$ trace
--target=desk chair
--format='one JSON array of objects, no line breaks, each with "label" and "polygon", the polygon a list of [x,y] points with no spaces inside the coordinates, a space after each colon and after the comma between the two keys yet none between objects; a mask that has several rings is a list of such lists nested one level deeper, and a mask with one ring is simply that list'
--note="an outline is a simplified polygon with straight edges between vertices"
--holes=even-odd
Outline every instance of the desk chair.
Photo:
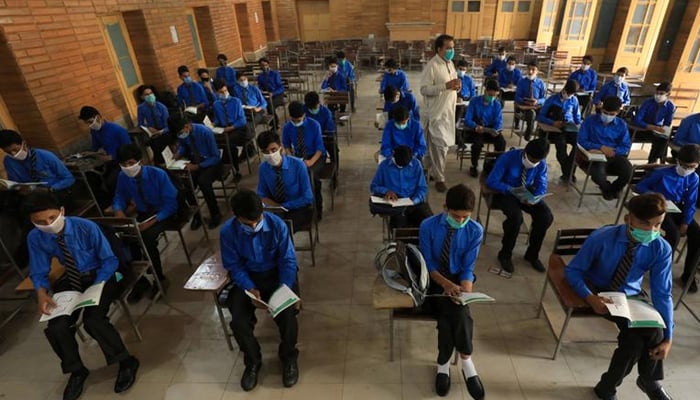
[{"label": "desk chair", "polygon": [[[233,166],[233,156],[232,149],[238,150],[238,146],[232,146],[231,138],[230,137],[231,133],[223,133],[214,135],[217,147],[222,154],[223,169],[225,170],[224,176],[226,176],[230,173],[233,177],[237,166]],[[249,147],[255,147],[255,135],[245,142],[242,147],[243,155],[246,159],[247,168],[250,175],[252,171],[250,160]]]},{"label": "desk chair", "polygon": [[323,140],[323,144],[329,155],[328,159],[319,173],[319,179],[324,180],[330,180],[331,204],[331,210],[334,210],[334,205],[335,193],[337,189],[339,169],[339,149],[337,139],[335,133],[328,134],[324,131]]},{"label": "desk chair", "polygon": [[[12,281],[21,281],[25,279],[25,274],[16,262],[12,254],[0,236],[0,287]],[[22,296],[0,296],[0,304],[3,304],[3,308],[10,312],[0,323],[0,329],[8,323],[21,311],[25,304],[28,304],[32,297],[33,292],[29,292]],[[16,305],[15,309],[5,308],[4,305],[4,304],[11,303]]]},{"label": "desk chair", "polygon": [[[603,161],[592,161],[582,152],[580,150],[577,145],[574,149],[574,162],[570,170],[569,183],[567,190],[571,187],[579,194],[579,199],[577,208],[581,207],[584,196],[591,195],[598,196],[602,196],[602,193],[599,189],[594,192],[587,192],[586,190],[589,180],[591,180],[590,175],[590,171],[593,163]],[[581,188],[572,180],[577,167],[584,171],[586,175],[583,184]],[[619,197],[615,206],[618,207],[620,203]]]},{"label": "desk chair", "polygon": [[[471,146],[466,145],[471,145],[473,141],[468,140],[464,137],[466,137],[467,129],[464,124],[463,119],[457,122],[456,129],[456,133],[458,137],[465,138],[463,142],[463,147],[458,147],[456,154],[457,159],[459,162],[459,166],[460,172],[463,168],[464,160],[471,161]],[[484,159],[486,153],[488,153],[490,148],[492,144],[488,142],[484,142],[484,149],[480,155],[480,159]]]},{"label": "desk chair", "polygon": [[[346,128],[345,135],[349,146],[352,138],[352,111],[348,110],[350,106],[350,96],[349,92],[325,92],[323,96],[325,106],[345,106],[346,111],[342,112],[339,109],[333,112],[336,124],[336,125],[340,125],[341,122],[345,124]],[[336,135],[340,135],[339,131]]]},{"label": "desk chair", "polygon": [[645,164],[643,165],[635,165],[633,171],[631,179],[626,188],[625,192],[623,196],[620,200],[618,210],[614,224],[618,224],[622,213],[623,209],[627,207],[627,200],[630,194],[636,195],[635,190],[635,185],[641,181],[653,170],[665,166],[662,164]]}]

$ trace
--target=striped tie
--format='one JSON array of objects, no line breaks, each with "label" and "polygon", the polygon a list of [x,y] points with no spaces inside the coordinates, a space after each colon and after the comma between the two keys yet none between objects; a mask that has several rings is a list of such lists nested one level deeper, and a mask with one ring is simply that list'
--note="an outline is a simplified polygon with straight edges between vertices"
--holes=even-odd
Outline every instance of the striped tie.
[{"label": "striped tie", "polygon": [[304,137],[304,128],[305,127],[301,126],[297,128],[296,154],[297,156],[303,159],[305,159],[307,154]]},{"label": "striped tie", "polygon": [[247,88],[243,87],[245,88],[242,88],[242,92],[241,93],[242,97],[242,101],[243,105],[249,105],[248,102],[248,95]]},{"label": "striped tie", "polygon": [[64,234],[57,235],[57,243],[62,254],[64,259],[65,275],[67,278],[70,289],[80,291],[82,290],[82,286],[80,277],[81,275],[77,268],[75,260],[71,254],[66,244]]},{"label": "striped tie", "polygon": [[634,253],[637,247],[638,243],[629,238],[629,241],[626,251],[621,260],[617,268],[613,277],[612,282],[610,289],[614,291],[622,290],[627,278],[627,276],[631,268],[634,258]]},{"label": "striped tie", "polygon": [[449,259],[451,242],[456,229],[448,227],[445,239],[442,247],[440,261],[442,270],[449,274],[450,271],[450,264]]},{"label": "striped tie", "polygon": [[523,166],[521,174],[521,184],[524,188],[526,186],[527,180],[527,169]]},{"label": "striped tie", "polygon": [[30,161],[30,177],[33,182],[39,182],[40,180],[39,173],[37,169],[37,156],[36,151],[33,150],[28,148],[29,155]]},{"label": "striped tie", "polygon": [[282,203],[286,201],[284,182],[282,176],[282,168],[275,168],[276,177],[275,194],[275,201],[278,203]]}]

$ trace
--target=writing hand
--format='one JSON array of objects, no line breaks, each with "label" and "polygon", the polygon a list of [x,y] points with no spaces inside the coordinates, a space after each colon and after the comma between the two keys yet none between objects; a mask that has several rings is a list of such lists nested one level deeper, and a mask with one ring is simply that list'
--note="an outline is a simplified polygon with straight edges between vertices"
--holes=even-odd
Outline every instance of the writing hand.
[{"label": "writing hand", "polygon": [[552,125],[555,127],[560,128],[564,126],[564,122],[562,121],[554,121]]},{"label": "writing hand", "polygon": [[157,222],[158,222],[156,218],[144,223],[139,223],[138,226],[139,231],[143,232],[151,227]]}]

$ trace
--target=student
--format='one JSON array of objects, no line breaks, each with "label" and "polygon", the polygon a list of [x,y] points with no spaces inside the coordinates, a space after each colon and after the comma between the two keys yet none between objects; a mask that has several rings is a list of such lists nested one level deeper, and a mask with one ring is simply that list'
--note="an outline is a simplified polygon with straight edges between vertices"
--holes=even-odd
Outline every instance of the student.
[{"label": "student", "polygon": [[275,119],[275,126],[279,126],[279,120],[275,111],[277,108],[285,105],[284,85],[279,72],[271,69],[269,60],[264,57],[258,60],[258,63],[262,71],[257,77],[258,87],[263,93],[269,94],[270,98],[267,109],[269,114],[273,115]]},{"label": "student", "polygon": [[589,54],[582,57],[582,63],[580,68],[571,73],[568,79],[576,81],[578,84],[578,90],[582,92],[589,92],[590,94],[577,95],[578,100],[583,111],[585,111],[591,99],[591,94],[597,90],[597,72],[592,68],[593,58]]},{"label": "student", "polygon": [[138,89],[139,95],[143,101],[137,108],[137,117],[138,125],[146,128],[150,131],[150,135],[148,143],[153,151],[154,160],[156,164],[164,164],[162,152],[171,141],[171,138],[169,134],[167,121],[169,117],[169,112],[166,106],[157,100],[152,86],[146,85],[141,85]]},{"label": "student", "polygon": [[177,89],[177,96],[179,101],[186,107],[196,107],[198,111],[197,114],[203,116],[206,112],[209,106],[209,102],[205,91],[202,85],[195,83],[190,75],[190,72],[187,66],[182,65],[178,67],[177,71],[180,78],[183,82]]},{"label": "student", "polygon": [[[485,69],[484,73],[486,77],[494,77],[499,74],[501,70],[505,69],[507,64],[506,52],[505,47],[499,47],[497,56],[493,57],[491,64]],[[513,58],[511,55],[508,59]]]},{"label": "student", "polygon": [[380,84],[379,93],[383,94],[386,89],[386,87],[391,86],[397,89],[403,93],[409,92],[411,91],[409,86],[408,79],[405,73],[401,70],[399,68],[397,61],[391,58],[384,62],[384,72]]},{"label": "student", "polygon": [[457,72],[458,76],[461,81],[461,90],[457,94],[460,99],[464,101],[469,101],[473,97],[477,95],[476,87],[471,76],[467,72],[467,62],[464,60],[459,60],[457,63]]},{"label": "student", "polygon": [[[524,113],[524,118],[526,125],[525,139],[529,141],[533,132],[533,127],[538,109],[545,103],[546,89],[543,81],[537,77],[538,68],[536,62],[530,62],[528,65],[528,75],[518,81],[515,96],[515,111]],[[522,109],[522,107],[533,107],[534,105],[535,109]]]},{"label": "student", "polygon": [[506,146],[506,142],[502,134],[502,112],[501,103],[496,100],[499,88],[496,80],[487,80],[485,87],[485,94],[482,96],[477,96],[472,99],[469,104],[464,118],[465,134],[463,141],[472,143],[471,150],[471,161],[472,165],[469,172],[472,177],[478,177],[478,172],[477,165],[484,143],[493,143],[495,151],[504,151]]},{"label": "student", "polygon": [[[672,252],[668,242],[659,239],[661,226],[666,212],[664,197],[654,192],[633,197],[629,202],[629,212],[625,217],[625,224],[614,226],[605,226],[592,233],[585,241],[582,247],[566,267],[565,276],[574,291],[590,305],[594,311],[615,324],[620,332],[617,337],[618,345],[612,356],[609,367],[593,390],[599,399],[616,400],[616,389],[637,364],[638,376],[636,384],[650,399],[657,400],[672,399],[660,383],[663,378],[663,361],[670,351],[674,324],[673,320],[672,285]],[[630,328],[627,319],[610,315],[605,304],[607,299],[597,294],[602,291],[618,291],[630,296],[648,297],[641,288],[644,275],[649,272],[652,303],[665,322],[666,328]]]},{"label": "student", "polygon": [[230,88],[232,88],[237,84],[236,70],[228,65],[228,60],[226,54],[221,53],[217,55],[217,61],[219,65],[216,70],[215,79],[223,79]]},{"label": "student", "polygon": [[[234,217],[225,223],[220,232],[220,244],[223,265],[229,273],[234,286],[230,292],[227,303],[232,317],[230,325],[239,348],[243,353],[245,368],[241,380],[241,386],[244,391],[250,391],[257,386],[259,372],[262,365],[262,356],[260,346],[254,335],[254,329],[257,319],[255,315],[256,307],[245,291],[252,293],[256,298],[267,302],[278,287],[283,284],[297,291],[297,274],[298,268],[294,248],[289,230],[283,220],[271,213],[263,212],[263,205],[260,198],[254,192],[247,190],[240,190],[231,200]],[[292,306],[281,312],[274,320],[279,329],[281,342],[279,346],[278,355],[282,363],[282,380],[284,387],[292,387],[297,383],[299,374],[297,362],[299,352],[296,347],[298,331],[297,308]]]},{"label": "student", "polygon": [[338,60],[338,71],[347,77],[347,86],[349,89],[351,109],[353,113],[356,111],[355,106],[355,93],[356,79],[355,75],[354,66],[347,60],[344,51],[336,51],[336,57]]},{"label": "student", "polygon": [[[56,317],[50,320],[44,332],[52,348],[61,361],[61,367],[64,374],[71,373],[63,394],[63,400],[74,400],[80,397],[89,372],[80,357],[78,344],[75,337],[77,329],[75,325],[81,314],[84,329],[99,345],[108,364],[119,363],[119,369],[114,387],[115,394],[125,392],[134,384],[140,361],[128,352],[119,333],[109,320],[108,314],[111,304],[119,295],[120,289],[117,274],[118,260],[97,224],[91,221],[76,217],[65,217],[65,210],[49,193],[34,193],[27,198],[24,207],[35,227],[30,233],[27,240],[30,251],[29,274],[37,295],[38,308],[42,314],[50,314],[56,306],[51,294],[71,290],[82,292],[94,284],[105,282],[99,304],[76,311],[72,315]],[[65,273],[52,284],[49,280],[51,261],[55,256],[65,268]]]},{"label": "student", "polygon": [[[330,58],[328,61],[328,72],[321,84],[321,93],[332,92],[348,92],[347,82],[347,78],[338,68],[338,62],[336,58]],[[337,105],[333,104],[329,105],[329,109],[334,113],[339,110],[344,113],[346,109],[346,104]]]},{"label": "student", "polygon": [[323,134],[336,134],[337,130],[332,113],[329,108],[320,103],[320,97],[318,93],[314,91],[312,91],[305,94],[304,101],[304,111],[305,115],[319,123]]},{"label": "student", "polygon": [[[224,129],[224,134],[228,135],[230,144],[231,163],[234,169],[234,180],[237,184],[242,178],[239,165],[240,161],[238,147],[245,148],[254,136],[254,132],[250,128],[247,122],[241,101],[237,98],[229,94],[228,87],[223,79],[217,79],[214,83],[214,88],[217,94],[217,99],[214,105],[214,125]],[[249,148],[249,152],[254,151],[254,148]]]},{"label": "student", "polygon": [[273,131],[268,131],[260,134],[256,139],[262,154],[263,162],[259,168],[259,177],[257,189],[257,194],[261,197],[264,207],[283,207],[287,210],[277,214],[283,218],[291,220],[294,231],[303,226],[308,225],[312,218],[312,206],[314,199],[307,167],[301,159],[284,155],[279,135]]},{"label": "student", "polygon": [[[504,107],[506,101],[514,101],[518,82],[523,79],[522,72],[516,66],[516,57],[510,56],[507,61],[506,66],[499,71],[497,77],[501,92],[500,100],[502,108]],[[520,123],[516,120],[516,124]]]},{"label": "student", "polygon": [[234,90],[233,95],[237,97],[241,100],[243,107],[252,109],[253,113],[253,120],[256,125],[262,122],[268,105],[262,93],[258,87],[250,85],[247,76],[241,71],[238,75],[238,84],[233,86]]},{"label": "student", "polygon": [[[572,80],[568,80],[560,93],[551,95],[545,102],[542,108],[538,114],[537,122],[553,126],[560,129],[561,133],[550,135],[551,142],[554,143],[556,150],[556,157],[560,165],[562,173],[560,180],[567,183],[573,163],[578,130],[581,123],[581,114],[578,99],[575,94],[577,89],[577,83]],[[572,145],[572,149],[567,155],[567,144]]]},{"label": "student", "polygon": [[411,149],[413,155],[420,160],[423,158],[427,150],[427,146],[425,140],[422,127],[420,122],[410,119],[408,109],[401,107],[397,107],[393,112],[394,119],[389,120],[384,129],[381,142],[380,153],[383,158],[390,158],[397,147],[405,145]]},{"label": "student", "polygon": [[216,99],[215,91],[213,87],[213,79],[210,77],[208,68],[200,68],[196,71],[200,79],[199,83],[204,90],[207,97],[208,103],[208,111],[210,110],[213,104]]},{"label": "student", "polygon": [[696,266],[700,260],[700,227],[694,219],[698,194],[698,176],[696,172],[700,161],[700,146],[693,144],[688,144],[680,148],[677,157],[678,164],[653,170],[641,181],[635,185],[635,192],[640,193],[655,192],[663,195],[665,199],[673,202],[681,209],[682,213],[667,213],[663,221],[662,228],[665,233],[665,239],[670,244],[672,251],[675,251],[681,236],[687,235],[687,247],[688,251],[685,261],[685,267],[681,279],[684,284],[690,279],[694,279],[688,292],[693,293],[697,292],[697,285],[694,278]]},{"label": "student", "polygon": [[544,138],[539,138],[528,143],[524,150],[514,149],[507,152],[498,157],[494,166],[487,179],[486,184],[489,189],[496,192],[492,199],[492,208],[501,210],[506,218],[503,224],[503,232],[502,247],[498,254],[498,260],[502,269],[510,273],[515,270],[511,258],[523,220],[523,211],[531,215],[532,223],[528,246],[524,258],[537,272],[544,272],[545,268],[539,258],[539,253],[546,233],[553,221],[553,216],[545,201],[541,200],[535,203],[521,202],[511,193],[515,188],[525,187],[535,196],[547,194],[547,167],[546,158],[550,146]]},{"label": "student", "polygon": [[[593,150],[604,154],[608,162],[593,162],[590,171],[591,178],[600,188],[604,199],[609,200],[617,199],[620,192],[632,176],[633,168],[627,157],[631,147],[631,143],[627,123],[617,116],[621,108],[621,100],[615,96],[609,96],[603,100],[602,113],[588,116],[582,123],[578,134],[577,144],[589,151]],[[617,175],[617,179],[611,183],[607,180],[607,175]]]},{"label": "student", "polygon": [[678,147],[688,144],[700,144],[700,112],[686,117],[682,120],[676,133],[672,140],[672,145]]},{"label": "student", "polygon": [[429,217],[433,214],[427,201],[427,185],[420,161],[415,158],[409,146],[401,145],[393,149],[393,156],[387,158],[380,163],[370,185],[370,193],[374,196],[379,196],[388,201],[393,201],[403,198],[410,198],[414,205],[404,207],[401,213],[390,217],[390,229],[411,227],[418,228],[423,220]]},{"label": "student", "polygon": [[[451,296],[458,296],[463,292],[472,292],[475,279],[474,270],[483,237],[483,228],[471,217],[474,207],[475,195],[467,186],[460,184],[452,187],[447,191],[444,212],[424,220],[419,228],[419,244],[431,277],[428,294],[445,294]],[[473,322],[468,304],[464,306],[454,303],[449,297],[434,297],[429,299],[437,319],[438,343],[437,371],[435,385],[437,396],[447,396],[451,387],[450,372],[450,361],[455,350],[460,353],[462,375],[469,393],[476,400],[485,398],[485,392],[471,357],[473,350]]]},{"label": "student", "polygon": [[391,86],[387,86],[383,94],[385,102],[384,103],[383,111],[388,113],[388,119],[395,119],[392,113],[397,107],[403,107],[409,110],[409,114],[410,118],[416,121],[420,121],[420,114],[418,105],[414,95],[409,92],[402,92]]},{"label": "student", "polygon": [[648,163],[654,163],[658,161],[665,162],[667,151],[667,142],[671,132],[671,126],[676,108],[672,101],[668,99],[671,91],[671,83],[667,81],[660,83],[656,89],[654,97],[645,101],[641,106],[637,112],[633,124],[646,130],[635,133],[635,142],[651,142],[652,144],[648,159]]},{"label": "student", "polygon": [[603,102],[606,97],[615,96],[621,100],[622,107],[626,107],[630,105],[630,92],[628,84],[625,81],[626,76],[629,74],[629,70],[625,67],[619,68],[611,81],[606,82],[596,94],[593,101],[598,111],[602,106]]},{"label": "student", "polygon": [[286,154],[294,156],[301,159],[310,170],[312,174],[315,192],[314,194],[318,221],[322,218],[323,204],[321,186],[321,181],[318,175],[325,164],[326,152],[323,142],[322,134],[320,126],[315,120],[309,118],[305,118],[303,106],[301,103],[295,101],[290,103],[289,108],[289,113],[290,119],[283,127],[282,141]]},{"label": "student", "polygon": [[[199,186],[208,208],[210,216],[208,229],[214,229],[220,224],[222,216],[220,212],[212,185],[214,181],[222,177],[222,163],[213,133],[209,128],[201,124],[193,123],[181,116],[172,116],[169,121],[169,130],[178,137],[179,147],[178,152],[174,155],[175,159],[186,158],[190,160],[185,168],[191,173],[193,182]],[[201,218],[199,214],[193,217],[191,224],[192,231],[198,229],[201,224]],[[188,193],[188,203],[196,204],[195,193]]]}]

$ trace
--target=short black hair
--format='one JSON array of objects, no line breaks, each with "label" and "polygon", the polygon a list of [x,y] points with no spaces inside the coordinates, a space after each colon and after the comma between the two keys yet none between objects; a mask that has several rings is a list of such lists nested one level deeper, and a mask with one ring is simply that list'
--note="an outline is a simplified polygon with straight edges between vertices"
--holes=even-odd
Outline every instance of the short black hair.
[{"label": "short black hair", "polygon": [[528,62],[527,67],[529,68],[531,67],[538,68],[538,66],[537,62],[533,60],[533,61]]},{"label": "short black hair", "polygon": [[303,116],[304,114],[303,104],[297,101],[293,101],[289,104],[288,108],[290,117],[295,118],[299,118]]},{"label": "short black hair", "polygon": [[117,151],[117,161],[121,164],[133,159],[134,160],[139,161],[143,158],[143,153],[138,145],[132,143],[128,144],[125,144],[119,147]]},{"label": "short black hair", "polygon": [[413,152],[411,147],[405,145],[401,145],[393,148],[393,153],[394,161],[400,166],[404,166],[408,165],[413,158]]},{"label": "short black hair", "polygon": [[636,196],[629,200],[628,205],[629,213],[642,220],[648,220],[660,216],[666,212],[666,204],[664,196],[658,193],[648,192],[643,194]]},{"label": "short black hair", "polygon": [[332,56],[331,56],[327,58],[326,63],[329,67],[332,64],[338,64],[338,59],[336,57]]},{"label": "short black hair", "polygon": [[176,136],[182,131],[186,124],[190,123],[189,119],[183,116],[173,113],[168,120],[168,125],[169,131],[172,135]]},{"label": "short black hair", "polygon": [[606,111],[613,112],[611,111],[619,112],[622,106],[622,101],[616,96],[608,96],[603,99],[603,102],[602,109]]},{"label": "short black hair", "polygon": [[268,58],[264,57],[262,57],[258,60],[258,64],[263,63],[261,62],[265,62],[269,64],[270,63]]},{"label": "short black hair", "polygon": [[344,51],[340,50],[342,51],[337,51],[335,54],[338,59],[342,59],[346,58],[345,55]]},{"label": "short black hair", "polygon": [[582,61],[590,61],[588,62],[593,63],[593,57],[590,55],[584,55],[582,59]]},{"label": "short black hair", "polygon": [[314,108],[320,104],[320,97],[318,93],[314,91],[309,91],[311,92],[306,93],[304,97],[304,104],[309,108]]},{"label": "short black hair", "polygon": [[392,69],[398,69],[398,64],[396,60],[392,58],[388,58],[384,63],[384,68],[387,69],[391,68]]},{"label": "short black hair", "polygon": [[626,77],[628,74],[629,76],[629,72],[628,68],[624,67],[621,67],[617,69],[616,74],[619,73],[624,73]]},{"label": "short black hair", "polygon": [[512,56],[508,56],[506,60],[506,63],[510,63],[508,62],[512,61],[517,63],[517,61],[516,57],[511,55]]},{"label": "short black hair", "polygon": [[213,85],[215,91],[217,91],[224,87],[228,86],[227,85],[226,81],[222,78],[218,78],[214,80]]},{"label": "short black hair", "polygon": [[254,191],[246,189],[241,189],[231,198],[231,206],[233,213],[236,217],[243,218],[253,221],[259,218],[263,211],[263,205],[261,199]]},{"label": "short black hair", "polygon": [[434,49],[437,53],[438,49],[439,49],[444,47],[446,42],[455,40],[454,39],[454,37],[446,34],[441,34],[435,39],[434,48]]},{"label": "short black hair", "polygon": [[80,110],[79,115],[79,119],[85,121],[95,117],[95,116],[100,115],[100,112],[95,108],[91,106],[83,106]]},{"label": "short black hair", "polygon": [[498,48],[498,53],[505,52],[506,52],[506,48],[502,46]]},{"label": "short black hair", "polygon": [[32,192],[25,197],[22,206],[22,212],[26,215],[47,210],[59,209],[63,206],[58,199],[50,192]]},{"label": "short black hair", "polygon": [[201,77],[202,74],[205,73],[209,74],[210,73],[208,69],[206,68],[199,68],[197,71],[197,75]]},{"label": "short black hair", "polygon": [[681,147],[678,152],[677,159],[682,162],[687,163],[696,163],[700,162],[700,147],[696,144],[686,144]]},{"label": "short black hair", "polygon": [[137,92],[140,97],[142,97],[145,90],[149,89],[153,91],[155,94],[155,88],[153,85],[149,85],[145,84],[144,85],[140,85],[137,89]]},{"label": "short black hair", "polygon": [[387,85],[383,94],[385,102],[393,102],[394,99],[398,91],[395,87],[391,85]]},{"label": "short black hair", "polygon": [[468,65],[466,61],[467,60],[461,59],[457,62],[457,67],[467,67]]},{"label": "short black hair", "polygon": [[403,121],[407,120],[409,117],[409,110],[405,107],[401,106],[399,106],[392,109],[392,116],[395,122]]},{"label": "short black hair", "polygon": [[236,71],[236,76],[237,80],[241,80],[241,78],[247,78],[246,72],[243,70],[240,69]]},{"label": "short black hair", "polygon": [[572,95],[577,92],[578,88],[578,82],[574,80],[570,79],[569,79],[564,86],[563,90],[570,95]]},{"label": "short black hair", "polygon": [[279,134],[274,131],[271,130],[260,133],[256,139],[258,147],[261,151],[266,149],[271,143],[276,143],[281,145],[281,140]]},{"label": "short black hair", "polygon": [[498,82],[496,79],[488,79],[486,82],[484,91],[488,91],[490,90],[495,91],[499,91],[500,89]]},{"label": "short black hair", "polygon": [[217,56],[217,60],[219,60],[224,59],[222,60],[226,61],[228,60],[226,55],[222,53],[219,53]]},{"label": "short black hair", "polygon": [[446,194],[446,200],[445,205],[448,210],[460,210],[473,211],[475,203],[475,194],[469,187],[463,184],[459,184],[449,188]]},{"label": "short black hair", "polygon": [[185,65],[180,65],[177,69],[178,75],[182,76],[181,75],[186,72],[189,72],[189,68]]},{"label": "short black hair", "polygon": [[19,133],[13,130],[7,129],[2,129],[0,132],[0,148],[7,148],[13,144],[22,145],[23,139]]},{"label": "short black hair", "polygon": [[664,81],[660,83],[656,89],[656,91],[669,92],[672,90],[672,86],[671,82],[667,81]]},{"label": "short black hair", "polygon": [[538,160],[543,160],[546,158],[549,151],[549,144],[545,138],[538,138],[527,143],[524,150],[527,155],[533,159]]}]

